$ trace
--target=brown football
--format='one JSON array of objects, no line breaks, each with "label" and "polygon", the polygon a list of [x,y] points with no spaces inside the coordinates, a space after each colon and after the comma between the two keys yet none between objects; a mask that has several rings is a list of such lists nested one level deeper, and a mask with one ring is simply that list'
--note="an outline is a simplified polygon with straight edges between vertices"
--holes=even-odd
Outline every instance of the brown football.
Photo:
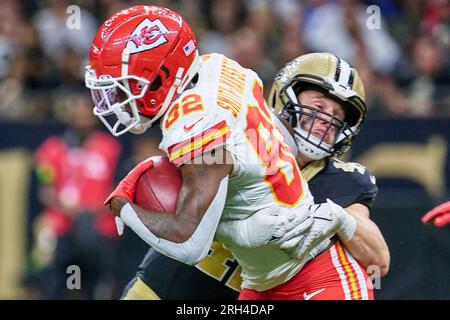
[{"label": "brown football", "polygon": [[135,203],[140,206],[150,211],[161,212],[168,212],[175,213],[177,203],[178,195],[180,191],[182,183],[182,178],[180,170],[175,167],[166,157],[154,156],[156,157],[152,157],[154,164],[149,170],[141,175],[137,183],[135,193]]}]

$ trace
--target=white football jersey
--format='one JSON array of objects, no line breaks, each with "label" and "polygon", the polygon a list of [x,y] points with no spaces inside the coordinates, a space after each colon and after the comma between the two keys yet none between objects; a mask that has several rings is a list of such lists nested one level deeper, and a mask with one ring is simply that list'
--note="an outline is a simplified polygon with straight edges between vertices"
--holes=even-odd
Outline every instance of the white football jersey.
[{"label": "white football jersey", "polygon": [[[238,63],[219,54],[213,54],[202,56],[203,61],[199,73],[199,79],[194,88],[185,91],[171,106],[166,113],[161,123],[163,138],[160,147],[167,155],[172,163],[179,166],[185,163],[196,163],[202,154],[213,149],[224,148],[233,156],[234,167],[230,175],[226,202],[221,221],[246,219],[256,211],[275,205],[287,206],[292,208],[313,203],[313,198],[290,150],[284,141],[284,135],[274,123],[274,117],[264,101],[262,82],[254,71],[241,67]],[[286,252],[274,246],[267,246],[249,249],[240,247],[229,238],[224,238],[218,231],[216,237],[237,259],[243,270],[242,276],[243,280],[242,287],[260,290],[266,290],[287,281],[300,270],[304,263],[290,258]]]}]

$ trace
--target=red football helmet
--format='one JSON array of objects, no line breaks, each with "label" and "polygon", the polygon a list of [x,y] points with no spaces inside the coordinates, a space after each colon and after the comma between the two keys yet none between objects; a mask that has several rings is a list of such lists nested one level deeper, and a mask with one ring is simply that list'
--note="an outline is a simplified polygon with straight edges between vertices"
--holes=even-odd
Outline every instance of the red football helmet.
[{"label": "red football helmet", "polygon": [[[179,14],[166,8],[141,5],[122,10],[105,21],[97,33],[90,50],[89,64],[86,68],[85,79],[86,87],[91,89],[94,104],[94,114],[100,118],[113,135],[118,136],[128,131],[135,133],[142,133],[166,112],[169,106],[190,82],[198,71],[200,63],[195,36],[188,25]],[[106,116],[113,116],[115,122],[111,124],[106,120]]]}]

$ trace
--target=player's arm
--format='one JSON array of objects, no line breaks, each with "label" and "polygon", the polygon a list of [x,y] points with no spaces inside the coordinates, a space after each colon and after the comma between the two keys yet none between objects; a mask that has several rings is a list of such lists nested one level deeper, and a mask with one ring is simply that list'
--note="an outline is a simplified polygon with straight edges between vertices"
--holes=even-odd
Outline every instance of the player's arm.
[{"label": "player's arm", "polygon": [[[189,264],[195,264],[205,256],[210,246],[224,206],[227,190],[227,178],[233,167],[230,162],[218,161],[207,161],[214,164],[184,164],[181,168],[183,183],[180,192],[176,212],[163,214],[146,210],[131,202],[132,197],[113,197],[111,201],[111,209],[114,214],[119,217],[142,238],[156,249],[162,253]],[[217,152],[212,154],[223,154],[228,152]]]},{"label": "player's arm", "polygon": [[120,212],[125,204],[130,203],[137,216],[150,231],[157,237],[177,243],[183,243],[191,237],[216,195],[221,181],[228,175],[231,170],[231,165],[223,164],[186,164],[181,167],[183,182],[180,192],[176,212],[164,214],[157,212],[148,211],[124,198],[120,197],[115,197],[111,202],[111,210],[116,216],[120,216]]},{"label": "player's arm", "polygon": [[369,217],[369,208],[359,203],[355,203],[349,206],[345,209],[327,198],[327,203],[315,204],[309,207],[309,217],[313,219],[313,223],[308,230],[299,232],[294,228],[290,231],[280,238],[275,240],[273,244],[279,244],[281,248],[286,250],[291,256],[298,259],[302,259],[306,256],[314,257],[320,252],[328,246],[329,242],[329,238],[336,234],[352,254],[359,262],[362,266],[367,267],[371,265],[375,265],[379,266],[381,275],[385,275],[388,271],[390,259],[388,248],[380,231],[373,221]]},{"label": "player's arm", "polygon": [[380,230],[374,222],[370,218],[370,213],[368,208],[364,205],[356,203],[345,208],[345,211],[353,217],[354,217],[357,223],[355,231],[352,238],[349,240],[341,240],[349,251],[362,266],[366,268],[372,265],[378,266],[380,269],[381,276],[386,275],[389,269],[390,259],[390,255],[388,247]]}]

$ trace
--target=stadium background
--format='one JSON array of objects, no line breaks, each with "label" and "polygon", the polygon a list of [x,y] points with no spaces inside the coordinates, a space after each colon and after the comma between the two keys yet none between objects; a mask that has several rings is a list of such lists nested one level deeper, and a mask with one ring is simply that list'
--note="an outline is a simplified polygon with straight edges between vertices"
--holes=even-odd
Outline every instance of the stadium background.
[{"label": "stadium background", "polygon": [[[375,291],[377,299],[450,299],[450,229],[422,225],[419,218],[430,208],[450,198],[450,164],[448,156],[448,143],[450,135],[449,3],[444,0],[417,1],[293,0],[189,0],[185,1],[138,1],[142,3],[167,6],[180,12],[192,26],[197,36],[201,53],[220,52],[257,71],[268,89],[275,73],[285,62],[301,54],[316,51],[330,51],[349,61],[360,70],[366,86],[369,114],[363,129],[346,158],[363,163],[376,176],[380,191],[371,215],[384,234],[391,251],[391,266],[389,274],[380,280],[381,289]],[[138,2],[113,0],[56,1],[0,0],[0,299],[38,299],[44,297],[35,276],[52,257],[52,238],[41,234],[36,222],[43,208],[38,192],[38,185],[32,160],[36,149],[49,136],[62,135],[72,121],[70,107],[87,93],[83,86],[83,71],[90,42],[100,22],[117,10]],[[155,144],[157,133],[152,131],[146,138],[132,139],[128,135],[121,138],[122,151],[118,168],[125,168],[132,154],[135,160],[157,152]],[[120,276],[126,278],[131,275],[145,249],[138,239],[124,239],[120,250],[137,249]],[[115,299],[119,291],[96,289],[95,299]],[[372,29],[376,13],[370,5],[377,5],[381,13],[381,27]],[[80,7],[80,30],[72,19]],[[75,292],[65,298],[81,298]],[[116,179],[124,172],[118,169]]]}]

